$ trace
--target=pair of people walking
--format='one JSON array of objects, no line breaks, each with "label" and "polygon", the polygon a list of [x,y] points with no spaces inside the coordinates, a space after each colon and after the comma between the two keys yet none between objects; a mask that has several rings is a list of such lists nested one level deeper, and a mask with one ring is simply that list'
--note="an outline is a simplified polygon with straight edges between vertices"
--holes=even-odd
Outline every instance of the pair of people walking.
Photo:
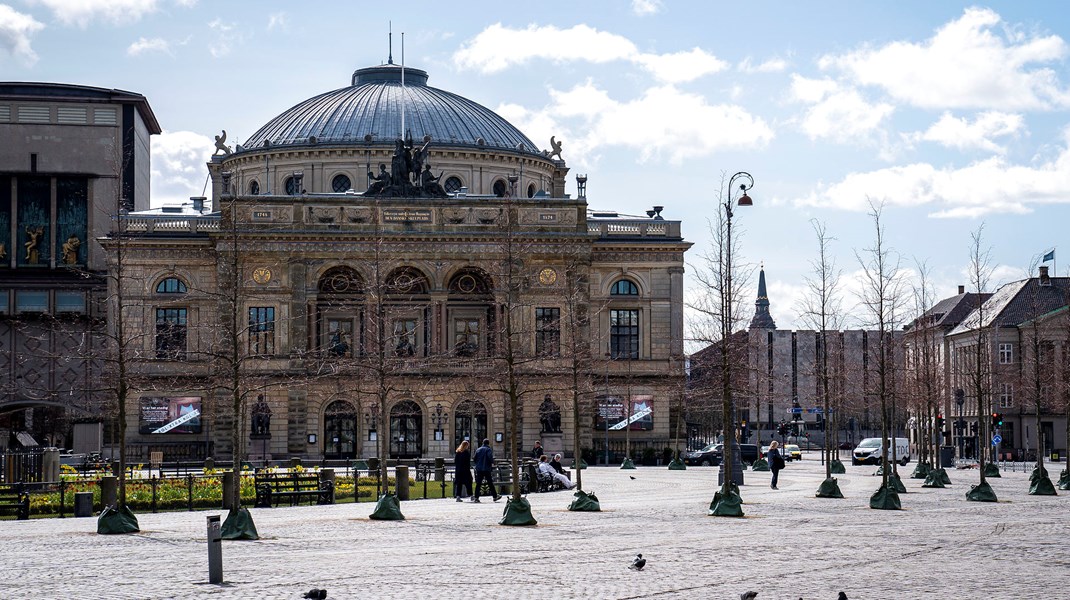
[{"label": "pair of people walking", "polygon": [[475,480],[473,485],[472,476],[472,458],[469,442],[465,439],[455,451],[455,472],[454,476],[456,501],[460,502],[469,489],[473,492],[471,502],[480,502],[480,490],[484,483],[490,488],[494,501],[498,501],[501,497],[494,486],[492,480],[492,473],[494,458],[489,439],[484,439],[480,447],[476,450],[474,463],[475,471]]}]

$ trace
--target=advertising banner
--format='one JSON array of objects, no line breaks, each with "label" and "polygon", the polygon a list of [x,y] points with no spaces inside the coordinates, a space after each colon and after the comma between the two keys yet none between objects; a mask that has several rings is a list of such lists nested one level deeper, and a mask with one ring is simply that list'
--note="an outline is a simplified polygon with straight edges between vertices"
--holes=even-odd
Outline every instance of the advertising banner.
[{"label": "advertising banner", "polygon": [[201,397],[141,397],[140,401],[139,430],[140,434],[201,434]]}]

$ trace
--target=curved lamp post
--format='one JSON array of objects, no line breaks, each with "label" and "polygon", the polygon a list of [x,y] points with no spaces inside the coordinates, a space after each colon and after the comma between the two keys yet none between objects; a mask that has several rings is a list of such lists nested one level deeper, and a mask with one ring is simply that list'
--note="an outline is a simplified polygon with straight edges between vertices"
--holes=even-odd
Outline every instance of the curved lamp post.
[{"label": "curved lamp post", "polygon": [[733,325],[732,308],[734,298],[732,282],[732,243],[733,191],[737,189],[740,194],[736,203],[739,206],[752,206],[753,202],[747,193],[754,185],[753,177],[749,173],[741,171],[729,177],[727,194],[722,195],[726,219],[726,230],[723,272],[724,288],[721,294],[722,308],[722,376],[723,412],[722,416],[723,430],[723,454],[718,478],[721,485],[723,495],[727,494],[729,480],[737,485],[743,484],[743,467],[740,459],[738,443],[735,438],[735,407],[731,386],[731,355],[730,348]]}]

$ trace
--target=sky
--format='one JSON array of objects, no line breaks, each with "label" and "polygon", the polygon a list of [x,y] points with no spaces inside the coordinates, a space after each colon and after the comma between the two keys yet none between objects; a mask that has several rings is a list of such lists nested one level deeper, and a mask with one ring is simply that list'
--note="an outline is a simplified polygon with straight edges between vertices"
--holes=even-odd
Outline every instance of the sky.
[{"label": "sky", "polygon": [[[0,80],[58,82],[128,90],[147,97],[165,133],[153,137],[152,202],[156,206],[203,194],[213,136],[226,129],[229,143],[240,143],[270,119],[312,95],[347,86],[355,69],[387,62],[392,27],[394,61],[406,64],[429,72],[429,85],[465,96],[501,114],[544,150],[554,135],[571,170],[567,192],[575,194],[575,174],[586,174],[589,207],[637,216],[660,204],[665,218],[682,221],[690,273],[697,271],[710,244],[709,222],[723,206],[726,179],[740,170],[752,174],[754,206],[734,211],[741,274],[764,265],[773,317],[781,329],[808,328],[799,311],[818,251],[813,223],[826,227],[848,327],[867,325],[858,305],[860,262],[876,239],[872,207],[881,206],[883,238],[909,289],[923,263],[937,299],[955,295],[958,284],[974,289],[968,273],[974,234],[991,256],[991,287],[1024,277],[1044,253],[1056,248],[1054,272],[1065,275],[1070,262],[1070,12],[1062,1],[932,2],[641,0],[524,3],[411,1],[399,4],[328,0],[300,3],[277,0],[0,0]],[[745,281],[749,300],[758,281],[754,274]]]}]

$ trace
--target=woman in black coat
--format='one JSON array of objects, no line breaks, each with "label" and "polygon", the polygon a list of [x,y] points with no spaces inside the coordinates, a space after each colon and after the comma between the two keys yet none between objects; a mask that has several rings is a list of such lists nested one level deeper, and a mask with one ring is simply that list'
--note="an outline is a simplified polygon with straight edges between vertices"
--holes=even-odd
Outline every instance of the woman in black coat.
[{"label": "woman in black coat", "polygon": [[471,465],[471,455],[470,444],[468,440],[464,440],[457,448],[455,452],[455,462],[454,485],[455,496],[457,502],[461,502],[463,497],[467,497],[471,491],[473,483]]},{"label": "woman in black coat", "polygon": [[779,471],[785,466],[785,462],[778,448],[778,442],[774,439],[770,444],[766,457],[772,474],[771,483],[771,488],[775,490],[777,489]]}]

